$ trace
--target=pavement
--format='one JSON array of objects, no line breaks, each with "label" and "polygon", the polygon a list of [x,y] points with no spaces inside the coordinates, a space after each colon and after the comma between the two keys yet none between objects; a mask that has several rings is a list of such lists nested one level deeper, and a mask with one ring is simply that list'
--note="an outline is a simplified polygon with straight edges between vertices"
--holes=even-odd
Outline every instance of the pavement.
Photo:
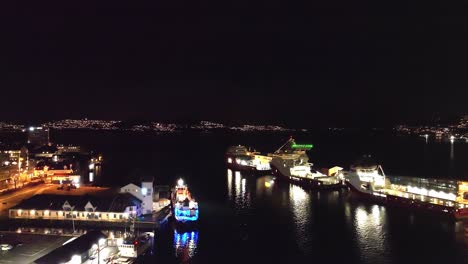
[{"label": "pavement", "polygon": [[52,188],[52,186],[48,184],[40,184],[40,185],[29,187],[25,187],[18,190],[12,193],[0,195],[0,218],[8,217],[8,209],[16,205],[22,201],[22,200],[27,199],[35,195],[43,193],[46,190]]},{"label": "pavement", "polygon": [[[10,244],[14,245],[18,243],[22,243],[22,245],[18,245],[8,251],[0,251],[0,264],[7,263],[31,263],[55,249],[61,246],[71,238],[69,237],[51,235],[29,234],[24,234],[5,232],[0,232],[0,244]],[[40,241],[40,243],[36,242]]]}]

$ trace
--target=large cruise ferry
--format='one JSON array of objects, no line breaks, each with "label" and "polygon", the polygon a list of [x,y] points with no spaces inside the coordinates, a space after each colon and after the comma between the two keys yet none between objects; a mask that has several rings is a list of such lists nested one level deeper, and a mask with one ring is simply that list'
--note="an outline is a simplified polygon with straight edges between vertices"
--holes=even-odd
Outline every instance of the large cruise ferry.
[{"label": "large cruise ferry", "polygon": [[241,145],[229,147],[225,154],[227,167],[234,170],[245,171],[257,172],[261,172],[261,173],[270,171],[271,169],[270,165],[271,157],[262,155],[258,152],[248,150],[247,147]]},{"label": "large cruise ferry", "polygon": [[198,221],[199,215],[199,211],[198,204],[192,196],[187,186],[182,179],[179,179],[172,195],[172,200],[171,198],[172,204],[173,214],[176,221],[180,224],[185,224],[194,223]]},{"label": "large cruise ferry", "polygon": [[347,184],[353,192],[364,198],[387,204],[442,213],[451,215],[457,218],[463,218],[468,217],[468,182],[443,179],[433,179],[410,177],[389,177],[385,175],[381,166],[367,162],[361,162],[351,167],[350,171],[342,172],[344,178]]},{"label": "large cruise ferry", "polygon": [[285,179],[298,184],[310,187],[325,189],[338,189],[344,187],[342,180],[337,175],[338,171],[332,172],[327,175],[318,171],[313,168],[313,164],[309,162],[309,158],[306,152],[314,146],[311,144],[297,144],[293,138],[291,138],[276,151],[269,155],[272,159],[270,164],[272,169],[272,173],[281,179]]}]

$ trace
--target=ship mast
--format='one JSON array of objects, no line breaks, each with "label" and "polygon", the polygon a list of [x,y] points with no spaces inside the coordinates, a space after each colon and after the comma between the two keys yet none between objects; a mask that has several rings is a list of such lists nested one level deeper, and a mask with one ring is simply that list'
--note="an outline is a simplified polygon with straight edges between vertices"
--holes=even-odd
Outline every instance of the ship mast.
[{"label": "ship mast", "polygon": [[289,143],[295,140],[292,138],[292,137],[291,135],[290,139],[279,148],[273,153],[279,153],[283,147],[284,147]]}]

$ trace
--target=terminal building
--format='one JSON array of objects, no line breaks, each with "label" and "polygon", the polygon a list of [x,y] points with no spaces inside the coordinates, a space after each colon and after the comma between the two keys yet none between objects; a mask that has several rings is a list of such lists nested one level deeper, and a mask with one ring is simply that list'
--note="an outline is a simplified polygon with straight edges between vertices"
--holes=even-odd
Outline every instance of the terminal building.
[{"label": "terminal building", "polygon": [[143,181],[140,186],[133,183],[128,184],[120,188],[117,194],[109,196],[97,196],[85,195],[81,196],[73,195],[64,195],[42,194],[34,196],[9,209],[9,218],[14,219],[26,219],[67,220],[93,221],[116,222],[127,222],[131,219],[144,215],[148,215],[168,205],[170,201],[167,199],[159,199],[154,191],[152,178]]},{"label": "terminal building", "polygon": [[96,221],[119,222],[126,222],[131,218],[142,215],[142,201],[134,196],[127,193],[120,193],[114,196],[89,196],[55,195],[45,194],[37,195],[20,203],[9,210],[9,219],[33,219],[57,220]]}]

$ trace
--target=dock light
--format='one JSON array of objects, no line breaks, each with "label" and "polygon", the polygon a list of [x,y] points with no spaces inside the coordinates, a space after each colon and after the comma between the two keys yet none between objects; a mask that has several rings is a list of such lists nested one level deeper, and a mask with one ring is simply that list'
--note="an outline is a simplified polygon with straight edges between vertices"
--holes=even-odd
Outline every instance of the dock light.
[{"label": "dock light", "polygon": [[29,131],[34,131],[36,129],[33,127],[29,127]]},{"label": "dock light", "polygon": [[183,186],[184,182],[183,179],[179,179],[177,183],[178,183],[178,186]]}]

